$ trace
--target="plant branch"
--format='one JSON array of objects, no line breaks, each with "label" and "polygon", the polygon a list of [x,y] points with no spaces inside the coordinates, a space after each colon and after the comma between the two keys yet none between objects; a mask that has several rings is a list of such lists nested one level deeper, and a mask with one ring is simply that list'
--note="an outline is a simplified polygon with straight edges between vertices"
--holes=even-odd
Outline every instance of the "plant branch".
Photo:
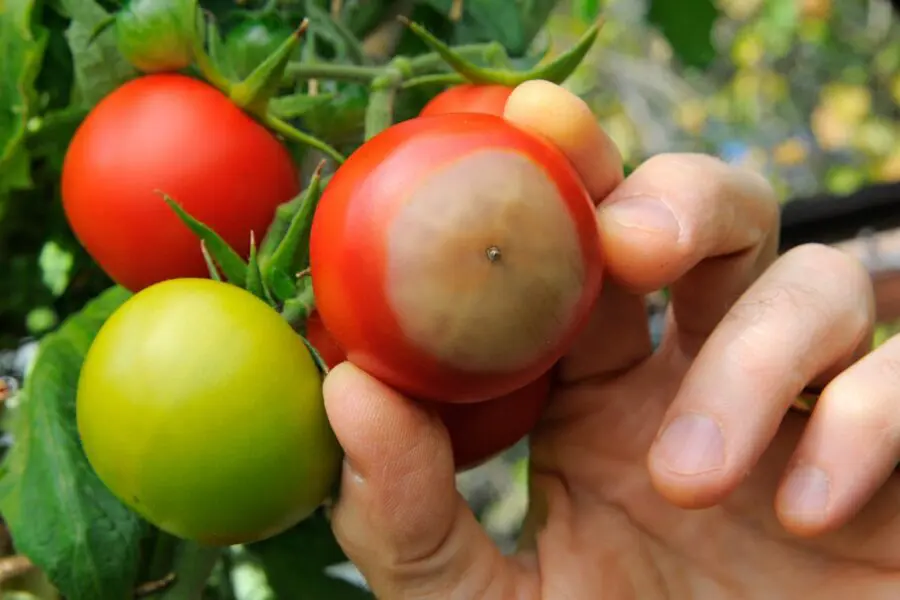
[{"label": "plant branch", "polygon": [[332,147],[323,141],[309,134],[303,132],[297,129],[288,123],[269,113],[264,116],[264,121],[267,126],[287,139],[299,143],[304,144],[317,149],[328,155],[340,164],[345,161],[345,157]]},{"label": "plant branch", "polygon": [[312,62],[293,61],[287,65],[285,72],[286,76],[293,79],[328,79],[364,83],[369,83],[386,72],[384,67],[339,64]]}]

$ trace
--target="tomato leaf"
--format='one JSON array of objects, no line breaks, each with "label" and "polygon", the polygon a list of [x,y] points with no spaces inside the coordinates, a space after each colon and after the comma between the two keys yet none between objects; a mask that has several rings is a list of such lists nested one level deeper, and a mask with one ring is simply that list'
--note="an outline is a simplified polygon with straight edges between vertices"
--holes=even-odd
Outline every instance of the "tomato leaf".
[{"label": "tomato leaf", "polygon": [[247,551],[259,560],[266,574],[270,586],[279,600],[296,600],[317,599],[342,600],[373,599],[371,593],[350,583],[332,577],[325,572],[326,567],[348,561],[337,542],[322,509],[286,532],[272,538],[246,546]]},{"label": "tomato leaf", "polygon": [[43,570],[67,600],[95,600],[99,598],[129,598],[137,571],[140,540],[147,530],[145,522],[112,495],[92,470],[82,450],[76,427],[75,406],[77,384],[84,356],[101,325],[131,294],[122,288],[114,286],[88,304],[81,312],[65,321],[57,331],[44,337],[22,392],[22,403],[15,420],[13,446],[5,461],[5,472],[0,484],[0,508],[18,548]]},{"label": "tomato leaf", "polygon": [[711,64],[716,55],[712,40],[712,30],[718,15],[718,11],[713,0],[683,0],[679,2],[668,0],[651,0],[647,17],[648,21],[659,29],[668,40],[680,62],[688,66],[703,68]]},{"label": "tomato leaf", "polygon": [[208,251],[218,264],[228,281],[236,285],[244,286],[247,280],[247,264],[241,256],[213,230],[189,214],[168,195],[161,193],[165,202],[172,208],[181,219],[205,244]]},{"label": "tomato leaf", "polygon": [[36,112],[37,95],[34,87],[42,62],[49,35],[45,27],[34,27],[35,0],[10,0],[0,4],[0,45],[3,49],[2,56],[2,79],[0,83],[0,192],[13,188],[31,187],[30,162],[22,147],[29,120]]},{"label": "tomato leaf", "polygon": [[305,1],[305,9],[316,34],[331,43],[336,50],[339,57],[345,58],[354,63],[361,64],[366,62],[365,52],[360,42],[349,28],[341,22],[333,19],[329,12],[325,11],[315,2],[309,0]]},{"label": "tomato leaf", "polygon": [[71,17],[72,21],[66,33],[73,61],[75,85],[73,92],[73,104],[87,107],[91,106],[123,83],[137,75],[137,71],[126,61],[117,48],[114,28],[109,28],[98,34],[91,40],[92,35],[100,24],[109,18],[109,14],[95,0],[60,0],[60,4]]},{"label": "tomato leaf", "polygon": [[325,164],[323,160],[317,167],[311,178],[308,186],[298,204],[285,234],[273,251],[265,267],[264,276],[268,285],[272,286],[273,272],[279,270],[285,273],[297,273],[308,266],[308,244],[313,217],[321,195],[321,172]]},{"label": "tomato leaf", "polygon": [[295,280],[290,274],[279,268],[271,268],[268,272],[269,285],[273,294],[277,300],[283,302],[297,295],[298,289]]}]

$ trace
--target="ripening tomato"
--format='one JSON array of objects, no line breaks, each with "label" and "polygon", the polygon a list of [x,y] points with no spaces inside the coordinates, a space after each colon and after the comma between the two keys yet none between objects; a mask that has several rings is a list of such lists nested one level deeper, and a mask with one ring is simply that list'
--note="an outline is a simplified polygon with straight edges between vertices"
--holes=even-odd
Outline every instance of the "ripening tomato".
[{"label": "ripening tomato", "polygon": [[[473,468],[513,446],[533,429],[539,420],[550,394],[552,378],[551,372],[547,372],[534,381],[521,388],[498,398],[475,403],[431,402],[423,403],[436,411],[449,432],[456,470],[461,471]],[[322,358],[328,368],[332,368],[345,360],[345,356],[323,324],[317,312],[312,312],[307,321],[307,338]]]},{"label": "ripening tomato", "polygon": [[431,116],[439,114],[456,113],[484,113],[502,116],[507,101],[514,88],[501,85],[473,84],[463,84],[449,88],[432,98],[421,111],[419,116]]},{"label": "ripening tomato", "polygon": [[349,360],[382,381],[416,399],[473,403],[504,395],[538,378],[562,356],[584,323],[600,289],[604,261],[591,198],[572,165],[558,148],[492,114],[450,114],[409,120],[392,126],[365,143],[337,170],[323,194],[313,220],[310,247],[311,268],[319,315]]},{"label": "ripening tomato", "polygon": [[189,213],[212,228],[244,257],[248,256],[251,231],[259,241],[267,231],[278,205],[291,199],[299,192],[299,178],[289,153],[273,135],[211,85],[180,74],[156,74],[138,78],[118,88],[97,104],[76,132],[66,154],[62,176],[63,207],[73,231],[89,253],[112,279],[133,292],[165,279],[203,276],[208,273],[197,238],[156,192],[167,193]]},{"label": "ripening tomato", "polygon": [[342,452],[326,418],[322,393],[322,378],[304,342],[277,312],[246,290],[209,279],[174,279],[151,286],[131,297],[105,321],[86,355],[78,383],[76,405],[77,427],[87,458],[101,480],[120,499],[153,524],[174,535],[212,545],[248,543],[277,534],[310,515],[328,497],[340,474]]}]

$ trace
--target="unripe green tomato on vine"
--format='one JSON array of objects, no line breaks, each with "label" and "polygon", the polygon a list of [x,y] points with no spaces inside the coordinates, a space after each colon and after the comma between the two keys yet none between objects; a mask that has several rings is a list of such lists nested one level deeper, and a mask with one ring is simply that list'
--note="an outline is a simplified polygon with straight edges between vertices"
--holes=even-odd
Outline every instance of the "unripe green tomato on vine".
[{"label": "unripe green tomato on vine", "polygon": [[76,400],[77,426],[85,454],[100,479],[119,498],[149,522],[174,535],[212,545],[248,543],[276,535],[312,514],[326,499],[338,481],[342,452],[326,418],[322,393],[322,376],[302,339],[276,311],[243,288],[207,279],[175,279],[156,284],[134,295],[107,319],[90,347],[81,371]]},{"label": "unripe green tomato on vine", "polygon": [[116,15],[116,32],[119,51],[134,67],[146,73],[177,71],[191,65],[193,61],[193,51],[195,38],[202,43],[203,37],[196,0],[130,0]]}]

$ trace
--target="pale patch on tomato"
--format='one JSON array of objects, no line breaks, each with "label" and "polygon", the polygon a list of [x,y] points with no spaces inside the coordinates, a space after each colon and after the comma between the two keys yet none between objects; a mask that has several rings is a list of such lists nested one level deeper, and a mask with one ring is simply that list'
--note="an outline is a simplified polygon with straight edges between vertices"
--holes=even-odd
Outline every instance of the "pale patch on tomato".
[{"label": "pale patch on tomato", "polygon": [[559,344],[566,332],[583,293],[587,272],[575,223],[553,180],[528,158],[515,151],[492,148],[468,153],[425,178],[396,214],[387,232],[386,292],[400,328],[411,343],[443,363],[468,372],[512,372],[527,368]]}]

